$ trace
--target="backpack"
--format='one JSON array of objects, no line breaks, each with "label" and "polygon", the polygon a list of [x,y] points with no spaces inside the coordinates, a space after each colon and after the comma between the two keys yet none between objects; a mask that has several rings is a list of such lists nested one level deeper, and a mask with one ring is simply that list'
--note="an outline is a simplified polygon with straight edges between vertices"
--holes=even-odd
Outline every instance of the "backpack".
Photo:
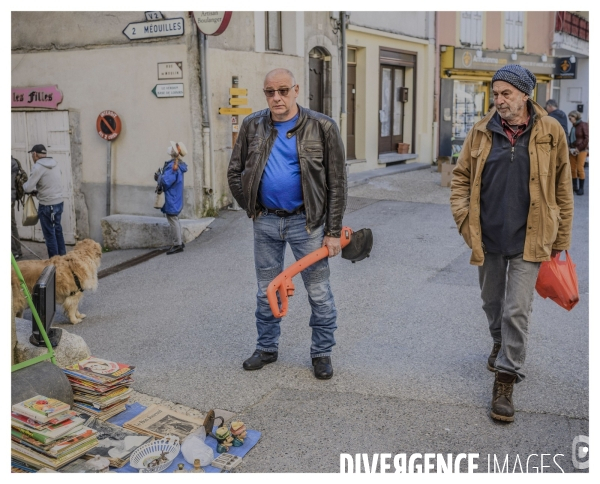
[{"label": "backpack", "polygon": [[16,161],[18,168],[15,178],[16,199],[17,205],[17,210],[19,207],[19,201],[23,206],[24,202],[25,194],[23,187],[24,183],[28,181],[28,174],[23,170],[19,160],[11,156],[12,160]]}]

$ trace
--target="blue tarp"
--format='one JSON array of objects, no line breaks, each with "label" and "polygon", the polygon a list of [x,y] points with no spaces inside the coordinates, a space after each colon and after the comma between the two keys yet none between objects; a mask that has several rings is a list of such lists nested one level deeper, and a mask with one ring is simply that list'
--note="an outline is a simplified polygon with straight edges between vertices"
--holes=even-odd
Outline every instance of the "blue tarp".
[{"label": "blue tarp", "polygon": [[[121,426],[142,412],[146,407],[138,403],[135,403],[126,405],[126,410],[108,420],[110,423]],[[241,447],[230,447],[228,454],[235,455],[243,458],[251,448],[255,446],[261,436],[261,432],[249,429],[244,443]],[[184,469],[190,470],[194,466],[187,463],[180,452],[171,464],[163,473],[171,473],[176,470],[179,463],[184,463]],[[137,473],[139,469],[133,468],[129,463],[125,466],[114,470],[119,473]],[[212,448],[216,458],[219,454],[216,451],[217,442],[213,437],[207,436],[205,442],[208,446]],[[206,473],[218,473],[222,470],[214,467],[210,466],[202,466]],[[218,428],[214,427],[213,432]]]}]

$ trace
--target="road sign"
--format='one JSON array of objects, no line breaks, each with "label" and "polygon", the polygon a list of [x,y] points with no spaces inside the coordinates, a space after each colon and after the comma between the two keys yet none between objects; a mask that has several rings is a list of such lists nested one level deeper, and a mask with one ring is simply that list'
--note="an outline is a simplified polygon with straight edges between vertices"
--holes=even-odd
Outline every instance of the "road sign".
[{"label": "road sign", "polygon": [[180,36],[184,34],[184,18],[173,18],[171,19],[129,23],[123,31],[123,34],[131,40],[137,40],[151,38],[173,36]]},{"label": "road sign", "polygon": [[230,98],[230,100],[229,101],[232,106],[244,105],[248,104],[248,99],[246,98]]},{"label": "road sign", "polygon": [[184,97],[184,87],[183,83],[178,83],[174,84],[158,84],[151,90],[157,98],[180,97]]},{"label": "road sign", "polygon": [[98,115],[96,127],[98,133],[100,137],[106,140],[111,141],[117,137],[121,131],[121,121],[118,115],[114,112],[109,110],[105,110]]},{"label": "road sign", "polygon": [[147,20],[150,21],[155,21],[165,19],[160,11],[146,11],[145,14]]},{"label": "road sign", "polygon": [[229,94],[233,96],[233,95],[240,96],[247,96],[248,92],[248,89],[240,88],[230,88],[229,90]]},{"label": "road sign", "polygon": [[251,114],[252,112],[252,108],[219,108],[219,114],[240,115],[244,115]]},{"label": "road sign", "polygon": [[227,12],[207,11],[195,11],[191,13],[199,30],[206,35],[218,36],[224,32],[230,21],[232,13],[231,11]]},{"label": "road sign", "polygon": [[183,78],[182,66],[182,62],[164,62],[162,63],[158,63],[158,79],[179,79]]}]

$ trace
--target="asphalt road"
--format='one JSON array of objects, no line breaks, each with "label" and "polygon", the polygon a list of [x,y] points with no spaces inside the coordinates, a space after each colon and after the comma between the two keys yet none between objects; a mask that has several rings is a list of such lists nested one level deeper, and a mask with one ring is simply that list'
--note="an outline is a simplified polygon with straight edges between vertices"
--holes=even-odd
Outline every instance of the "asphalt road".
[{"label": "asphalt road", "polygon": [[[485,368],[492,345],[479,295],[476,268],[468,264],[469,250],[456,230],[448,205],[449,189],[439,186],[440,174],[422,170],[378,178],[350,190],[350,209],[343,222],[353,228],[371,227],[375,241],[371,257],[355,265],[338,257],[331,261],[331,282],[338,310],[337,345],[333,353],[334,377],[328,381],[317,381],[311,372],[309,310],[301,278],[295,279],[297,293],[290,301],[289,315],[283,321],[278,361],[256,372],[244,372],[241,362],[253,353],[256,336],[254,321],[255,293],[251,221],[241,212],[223,211],[206,232],[186,246],[184,253],[158,257],[100,280],[98,292],[85,295],[80,310],[88,315],[80,325],[56,324],[82,336],[96,356],[135,364],[135,390],[204,411],[219,407],[236,413],[250,428],[262,431],[262,439],[246,458],[237,472],[340,472],[340,454],[392,454],[444,454],[477,453],[478,471],[494,471],[494,457],[507,471],[520,471],[539,472],[542,457],[545,472],[573,472],[572,441],[577,435],[589,435],[588,295],[588,195],[576,197],[572,255],[577,265],[581,301],[571,312],[535,295],[524,381],[515,387],[516,422],[508,425],[496,423],[488,417],[494,375]],[[464,459],[458,466],[465,472],[468,463]],[[288,265],[294,260],[288,250]]]}]

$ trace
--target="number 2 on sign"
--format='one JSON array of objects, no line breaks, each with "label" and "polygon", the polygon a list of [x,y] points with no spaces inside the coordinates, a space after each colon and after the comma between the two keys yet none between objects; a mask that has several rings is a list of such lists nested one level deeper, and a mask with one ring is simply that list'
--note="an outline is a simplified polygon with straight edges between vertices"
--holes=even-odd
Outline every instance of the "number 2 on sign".
[{"label": "number 2 on sign", "polygon": [[132,29],[132,34],[135,35],[136,34],[136,30],[134,26]]}]

